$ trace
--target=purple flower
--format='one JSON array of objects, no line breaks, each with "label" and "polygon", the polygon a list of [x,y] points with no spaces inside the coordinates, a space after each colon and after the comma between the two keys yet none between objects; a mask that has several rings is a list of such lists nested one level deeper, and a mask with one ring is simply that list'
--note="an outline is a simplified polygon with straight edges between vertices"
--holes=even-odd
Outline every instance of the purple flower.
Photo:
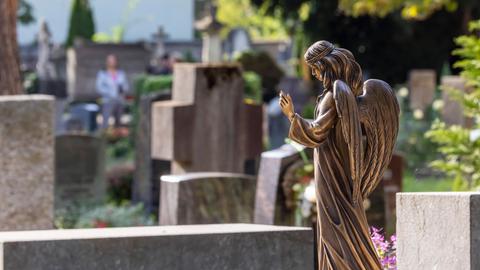
[{"label": "purple flower", "polygon": [[386,240],[382,231],[383,230],[374,227],[370,227],[371,238],[374,246],[376,250],[382,266],[384,270],[397,270],[396,263],[396,236],[394,235],[390,236],[390,241]]}]

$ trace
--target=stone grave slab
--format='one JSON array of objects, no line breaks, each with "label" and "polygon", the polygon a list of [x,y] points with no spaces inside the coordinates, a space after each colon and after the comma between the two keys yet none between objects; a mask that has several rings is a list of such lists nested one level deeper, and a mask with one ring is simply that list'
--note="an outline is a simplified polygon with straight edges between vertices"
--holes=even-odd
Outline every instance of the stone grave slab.
[{"label": "stone grave slab", "polygon": [[166,225],[203,224],[224,223],[251,223],[253,220],[253,214],[256,179],[252,176],[230,173],[224,173],[208,172],[206,173],[189,173],[181,175],[165,175],[161,177],[160,200],[159,225]]},{"label": "stone grave slab", "polygon": [[152,102],[170,99],[170,92],[164,93],[163,92],[142,96],[139,101],[138,108],[138,120],[135,135],[135,165],[134,180],[132,184],[132,197],[135,202],[140,202],[144,204],[146,210],[150,213],[158,213],[159,177],[164,174],[169,174],[170,170],[170,162],[163,160],[156,160],[152,159],[151,151],[152,147],[151,143],[152,139],[151,137],[152,123],[151,112]]},{"label": "stone grave slab", "polygon": [[435,96],[436,84],[436,74],[435,70],[420,69],[410,71],[409,76],[408,84],[410,91],[410,107],[412,110],[419,109],[423,111],[433,102]]},{"label": "stone grave slab", "polygon": [[60,209],[80,201],[91,203],[102,202],[106,197],[105,162],[105,146],[103,140],[95,136],[74,134],[64,134],[56,137],[55,151],[56,155],[55,190],[55,209]]},{"label": "stone grave slab", "polygon": [[282,181],[285,170],[291,165],[301,159],[296,149],[289,145],[283,145],[282,147],[269,151],[263,152],[261,156],[255,199],[254,223],[263,224],[289,224],[288,217],[284,215],[285,213],[283,202],[281,202],[282,196]]},{"label": "stone grave slab", "polygon": [[[472,119],[468,118],[463,115],[463,109],[461,104],[457,101],[451,98],[447,90],[442,90],[442,97],[444,105],[442,111],[442,119],[446,124],[451,125],[460,125],[466,127],[472,126]],[[451,88],[464,92],[470,91],[466,84],[465,80],[459,76],[443,76],[441,82],[442,87]]]},{"label": "stone grave slab", "polygon": [[397,193],[397,265],[399,270],[414,269],[428,269],[447,270],[458,269],[467,270],[480,269],[480,257],[477,252],[480,248],[480,193],[474,192],[437,192],[425,193]]},{"label": "stone grave slab", "polygon": [[297,270],[314,269],[313,232],[306,228],[270,226],[249,224],[218,224],[212,225],[170,226],[123,228],[81,229],[0,233],[2,270],[36,270],[40,269],[57,270],[82,270],[86,269],[107,270],[156,270],[160,269],[177,270],[208,270],[217,269],[240,270]]},{"label": "stone grave slab", "polygon": [[17,95],[15,96],[0,96],[0,114],[2,118],[0,122],[0,183],[1,187],[0,192],[0,230],[22,230],[45,229],[53,228],[54,176],[54,97],[43,95]]}]

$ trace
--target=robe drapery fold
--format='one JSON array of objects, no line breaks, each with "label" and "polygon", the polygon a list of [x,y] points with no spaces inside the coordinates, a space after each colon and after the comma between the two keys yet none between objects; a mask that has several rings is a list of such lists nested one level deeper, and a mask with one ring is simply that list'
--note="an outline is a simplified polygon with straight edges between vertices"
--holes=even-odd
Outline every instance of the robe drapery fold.
[{"label": "robe drapery fold", "polygon": [[359,165],[351,158],[358,158],[358,163],[364,157],[360,154],[362,138],[358,109],[355,98],[351,99],[342,99],[342,107],[348,107],[349,115],[357,115],[357,117],[345,117],[337,111],[348,108],[337,108],[333,93],[327,93],[317,104],[315,121],[307,121],[297,114],[292,118],[289,136],[293,141],[314,149],[314,159],[318,217],[318,257],[320,270],[380,270],[381,266],[372,242],[366,217],[362,202],[354,203],[354,189],[358,192],[361,178]]}]

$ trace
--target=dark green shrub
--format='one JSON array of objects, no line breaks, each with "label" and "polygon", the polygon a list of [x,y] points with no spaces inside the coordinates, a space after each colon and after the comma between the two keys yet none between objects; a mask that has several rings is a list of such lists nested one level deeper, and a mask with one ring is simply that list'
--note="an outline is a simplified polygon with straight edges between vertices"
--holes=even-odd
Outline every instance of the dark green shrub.
[{"label": "dark green shrub", "polygon": [[74,0],[72,3],[71,15],[70,16],[69,29],[66,44],[67,47],[71,47],[73,45],[75,38],[79,37],[84,39],[91,40],[95,32],[95,27],[93,17],[93,13],[88,0]]},{"label": "dark green shrub", "polygon": [[278,66],[276,62],[268,53],[264,52],[260,52],[248,51],[250,52],[245,52],[240,55],[237,60],[242,66],[245,71],[252,71],[259,75],[261,79],[262,91],[262,97],[264,101],[268,101],[276,95],[276,88],[282,78],[283,78],[284,74],[283,70]]}]

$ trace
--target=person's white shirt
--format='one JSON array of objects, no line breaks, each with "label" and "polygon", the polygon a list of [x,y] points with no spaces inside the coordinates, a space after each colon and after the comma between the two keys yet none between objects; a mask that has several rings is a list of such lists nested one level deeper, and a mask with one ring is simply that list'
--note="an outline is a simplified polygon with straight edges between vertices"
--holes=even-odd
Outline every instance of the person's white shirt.
[{"label": "person's white shirt", "polygon": [[[126,93],[129,87],[127,78],[125,72],[121,70],[116,71],[115,79],[108,71],[102,70],[97,73],[96,86],[97,91],[102,97],[103,101],[114,100],[123,100]],[[122,89],[122,93],[119,92],[120,89]]]}]

